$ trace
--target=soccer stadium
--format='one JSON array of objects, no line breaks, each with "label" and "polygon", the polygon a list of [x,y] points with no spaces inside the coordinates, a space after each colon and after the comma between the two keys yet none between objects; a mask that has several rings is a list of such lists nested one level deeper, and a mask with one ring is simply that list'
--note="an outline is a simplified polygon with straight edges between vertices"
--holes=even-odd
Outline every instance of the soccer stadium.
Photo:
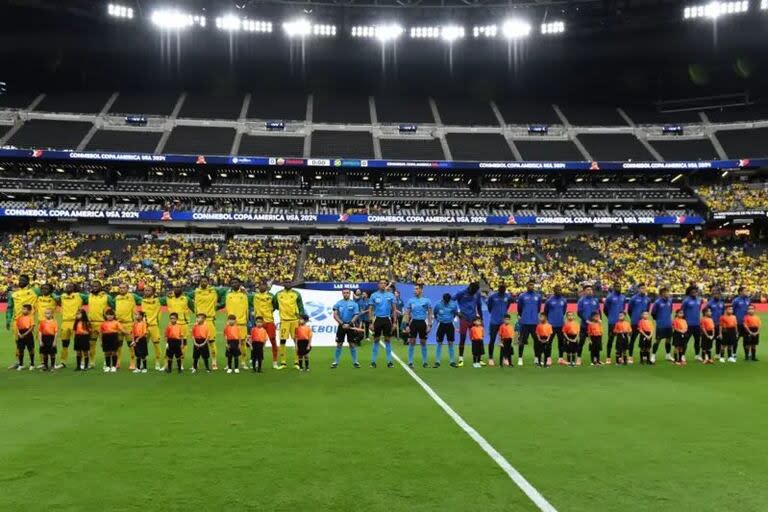
[{"label": "soccer stadium", "polygon": [[5,510],[202,510],[463,511],[768,511],[765,463],[768,453],[768,372],[760,342],[768,333],[768,6],[767,0],[660,1],[616,0],[0,0],[0,246],[0,412],[7,438],[0,448],[0,488]]}]

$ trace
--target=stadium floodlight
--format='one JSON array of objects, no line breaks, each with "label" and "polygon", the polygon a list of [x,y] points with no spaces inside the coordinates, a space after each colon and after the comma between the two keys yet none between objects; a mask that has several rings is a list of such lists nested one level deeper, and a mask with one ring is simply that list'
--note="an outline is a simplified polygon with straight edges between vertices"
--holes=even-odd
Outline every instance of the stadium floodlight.
[{"label": "stadium floodlight", "polygon": [[338,28],[334,25],[319,24],[317,25],[313,25],[313,35],[318,36],[330,37],[335,36]]},{"label": "stadium floodlight", "polygon": [[519,19],[511,19],[504,22],[502,26],[502,34],[508,39],[521,39],[529,36],[532,29],[531,25],[526,21]]},{"label": "stadium floodlight", "polygon": [[151,15],[150,20],[152,24],[163,30],[179,30],[191,27],[195,25],[202,27],[206,26],[206,16],[198,16],[183,12],[176,9],[157,9]]},{"label": "stadium floodlight", "polygon": [[768,0],[761,0],[760,9],[764,11],[767,10],[768,10]]},{"label": "stadium floodlight", "polygon": [[486,26],[477,26],[473,27],[473,37],[476,38],[482,37],[489,38],[493,38],[497,37],[498,31],[498,25],[488,25]]},{"label": "stadium floodlight", "polygon": [[134,11],[133,8],[122,5],[109,3],[107,7],[107,12],[109,16],[117,18],[126,19],[133,19],[134,15]]},{"label": "stadium floodlight", "polygon": [[215,23],[216,27],[220,30],[232,32],[242,31],[256,33],[271,33],[273,28],[272,23],[267,21],[253,20],[246,18],[242,19],[234,15],[229,14],[221,17],[216,18]]},{"label": "stadium floodlight", "polygon": [[361,38],[375,38],[382,42],[386,42],[398,39],[404,32],[403,27],[397,24],[380,24],[382,25],[368,26],[353,26],[351,30],[352,37]]},{"label": "stadium floodlight", "polygon": [[709,3],[685,7],[683,13],[684,19],[692,19],[703,18],[716,19],[722,16],[734,14],[744,13],[749,10],[749,0],[736,0],[725,2],[713,1]]},{"label": "stadium floodlight", "polygon": [[546,35],[559,34],[565,32],[565,23],[561,21],[554,21],[556,22],[541,23],[541,34]]},{"label": "stadium floodlight", "polygon": [[295,20],[283,23],[283,29],[288,37],[304,37],[310,35],[312,32],[312,26],[310,22],[304,19]]},{"label": "stadium floodlight", "polygon": [[424,38],[429,39],[436,39],[440,37],[440,27],[428,26],[421,26],[417,27],[412,27],[410,30],[410,38],[420,39]]},{"label": "stadium floodlight", "polygon": [[443,40],[450,43],[457,40],[465,37],[465,31],[464,27],[456,25],[447,25],[440,28],[440,35]]}]

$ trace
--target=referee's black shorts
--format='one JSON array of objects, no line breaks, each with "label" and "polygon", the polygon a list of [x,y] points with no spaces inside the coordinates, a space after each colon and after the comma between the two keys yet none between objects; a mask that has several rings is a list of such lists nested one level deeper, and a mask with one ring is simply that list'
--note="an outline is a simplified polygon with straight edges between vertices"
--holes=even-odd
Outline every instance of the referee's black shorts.
[{"label": "referee's black shorts", "polygon": [[409,338],[414,339],[419,338],[419,340],[426,340],[427,336],[427,325],[425,320],[411,320],[409,327]]},{"label": "referee's black shorts", "polygon": [[376,317],[373,324],[373,334],[376,339],[383,336],[388,337],[392,336],[392,322],[390,318],[384,317]]},{"label": "referee's black shorts", "polygon": [[452,344],[455,340],[455,327],[452,322],[446,323],[438,323],[436,334],[436,342],[441,343],[445,340]]}]

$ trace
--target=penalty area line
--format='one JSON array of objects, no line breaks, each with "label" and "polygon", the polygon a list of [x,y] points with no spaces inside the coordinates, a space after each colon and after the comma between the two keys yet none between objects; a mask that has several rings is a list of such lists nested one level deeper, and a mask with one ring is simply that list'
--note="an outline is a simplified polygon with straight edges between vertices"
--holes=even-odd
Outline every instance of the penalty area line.
[{"label": "penalty area line", "polygon": [[455,411],[422,379],[398,357],[393,350],[392,356],[397,362],[443,410],[461,429],[465,431],[508,476],[541,511],[548,512],[558,512],[536,488],[511,465],[509,461],[492,446],[481,434],[470,425]]}]

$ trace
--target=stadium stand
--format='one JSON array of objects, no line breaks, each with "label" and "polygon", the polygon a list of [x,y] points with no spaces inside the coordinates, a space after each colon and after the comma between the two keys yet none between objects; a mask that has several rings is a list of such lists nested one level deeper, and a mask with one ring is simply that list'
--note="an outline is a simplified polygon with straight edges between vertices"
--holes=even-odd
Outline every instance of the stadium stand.
[{"label": "stadium stand", "polygon": [[768,156],[768,128],[756,128],[752,129],[720,130],[716,132],[716,136],[726,153],[731,158],[756,158]]},{"label": "stadium stand", "polygon": [[613,106],[594,104],[589,105],[574,103],[569,103],[558,105],[561,110],[572,126],[627,126],[626,120],[619,114],[617,109]]},{"label": "stadium stand", "polygon": [[311,147],[311,152],[312,156],[323,157],[340,157],[363,158],[371,158],[374,156],[372,136],[370,132],[354,131],[332,131],[316,130],[312,132]]},{"label": "stadium stand", "polygon": [[754,104],[747,106],[731,107],[712,110],[706,110],[705,113],[710,121],[714,123],[727,123],[743,121],[754,121],[768,119],[768,105],[762,104]]},{"label": "stadium stand", "polygon": [[109,109],[109,114],[140,115],[170,116],[174,108],[179,97],[179,93],[135,93],[131,92],[125,93],[121,92]]},{"label": "stadium stand", "polygon": [[693,124],[702,122],[698,112],[694,110],[685,111],[667,112],[661,111],[657,109],[645,106],[630,106],[622,109],[636,125],[656,125],[679,124]]},{"label": "stadium stand", "polygon": [[76,149],[93,125],[89,122],[77,121],[63,121],[41,120],[28,120],[10,139],[7,143],[22,148],[45,148],[68,149]]},{"label": "stadium stand", "polygon": [[704,201],[710,210],[717,212],[722,211],[755,210],[768,210],[768,183],[762,182],[756,183],[739,183],[716,185],[701,186],[696,188],[696,192]]},{"label": "stadium stand", "polygon": [[295,157],[302,157],[304,149],[304,137],[280,136],[263,136],[247,135],[243,134],[238,153],[244,155],[255,155],[266,156],[277,155]]},{"label": "stadium stand", "polygon": [[367,96],[358,96],[341,94],[336,96],[331,96],[320,94],[314,95],[313,116],[313,122],[347,124],[371,124],[370,112],[369,101]]},{"label": "stadium stand", "polygon": [[523,102],[511,100],[504,100],[495,102],[505,122],[511,125],[531,125],[535,124],[554,125],[560,125],[562,122],[550,104],[531,102]]},{"label": "stadium stand", "polygon": [[585,133],[578,135],[578,138],[593,159],[622,161],[623,160],[636,160],[645,161],[654,160],[653,156],[633,134],[607,134]]},{"label": "stadium stand", "polygon": [[491,108],[490,102],[483,100],[474,100],[459,98],[440,98],[435,100],[441,120],[444,125],[457,126],[498,126],[499,122]]},{"label": "stadium stand", "polygon": [[27,93],[22,92],[18,93],[0,95],[0,109],[26,109],[34,101],[37,96],[37,93]]},{"label": "stadium stand", "polygon": [[650,145],[667,161],[684,160],[696,161],[697,160],[713,160],[718,159],[717,153],[710,139],[679,139],[675,137],[671,137],[663,140],[649,140]]},{"label": "stadium stand", "polygon": [[432,160],[444,160],[445,158],[442,147],[438,139],[380,139],[382,157],[386,159],[409,159]]},{"label": "stadium stand", "polygon": [[519,139],[513,141],[524,160],[537,161],[550,161],[554,160],[573,161],[581,161],[585,159],[573,142],[569,141],[559,141],[530,140]]},{"label": "stadium stand", "polygon": [[269,92],[252,92],[247,114],[247,118],[252,119],[275,120],[305,120],[307,108],[307,96],[304,94],[296,94]]},{"label": "stadium stand", "polygon": [[446,137],[452,156],[454,160],[515,160],[509,145],[504,137],[500,134],[472,133],[447,133]]},{"label": "stadium stand", "polygon": [[179,118],[202,119],[214,119],[233,120],[239,118],[243,103],[243,95],[228,95],[216,96],[212,95],[189,93],[186,97],[178,116]]},{"label": "stadium stand", "polygon": [[379,123],[424,123],[433,124],[435,121],[428,101],[426,97],[390,96],[380,96],[375,98],[377,118]]},{"label": "stadium stand", "polygon": [[194,155],[199,154],[206,154],[227,155],[230,153],[236,131],[232,128],[223,128],[192,126],[177,126],[171,133],[165,146],[164,151],[170,153],[190,154]]},{"label": "stadium stand", "polygon": [[107,130],[98,130],[85,147],[89,150],[98,150],[103,151],[112,150],[129,152],[154,153],[162,135],[160,132],[127,131]]},{"label": "stadium stand", "polygon": [[46,94],[42,101],[36,106],[35,111],[44,112],[78,113],[87,114],[96,114],[100,112],[105,105],[110,96],[110,93],[104,92],[79,92],[77,93],[50,93]]}]

